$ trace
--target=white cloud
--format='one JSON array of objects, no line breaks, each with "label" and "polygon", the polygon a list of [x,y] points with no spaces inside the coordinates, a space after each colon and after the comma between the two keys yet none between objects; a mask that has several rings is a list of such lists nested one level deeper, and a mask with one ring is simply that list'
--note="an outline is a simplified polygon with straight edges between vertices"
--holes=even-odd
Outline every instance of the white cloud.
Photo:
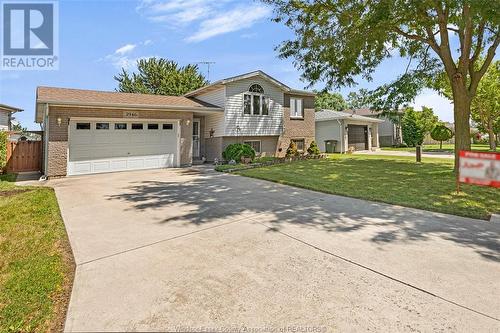
[{"label": "white cloud", "polygon": [[146,40],[137,44],[130,43],[123,46],[115,50],[114,53],[107,55],[97,61],[105,61],[111,63],[115,68],[120,69],[133,70],[136,66],[137,61],[141,59],[149,58],[151,56],[142,56],[134,55],[134,53],[137,54],[138,46],[148,46],[152,44],[152,40]]},{"label": "white cloud", "polygon": [[153,22],[164,24],[171,28],[185,30],[188,37],[184,38],[188,42],[199,42],[220,35],[248,28],[252,26],[260,20],[270,16],[271,10],[269,7],[258,3],[250,3],[244,6],[240,1],[228,0],[221,0],[217,1],[209,0],[142,0],[137,8],[137,11]]},{"label": "white cloud", "polygon": [[115,51],[115,55],[116,54],[124,55],[124,54],[132,52],[137,46],[136,44],[127,44],[119,48]]},{"label": "white cloud", "polygon": [[422,106],[429,107],[433,109],[435,114],[439,117],[439,119],[444,121],[453,122],[453,105],[450,100],[440,95],[436,92],[432,90],[426,89],[417,97],[412,105],[415,109],[420,110]]},{"label": "white cloud", "polygon": [[251,9],[241,7],[230,11],[222,13],[213,18],[208,19],[201,22],[198,31],[185,40],[189,42],[197,42],[205,40],[215,36],[243,29],[250,27],[259,20],[269,16],[270,12],[269,7],[262,6],[258,5]]}]

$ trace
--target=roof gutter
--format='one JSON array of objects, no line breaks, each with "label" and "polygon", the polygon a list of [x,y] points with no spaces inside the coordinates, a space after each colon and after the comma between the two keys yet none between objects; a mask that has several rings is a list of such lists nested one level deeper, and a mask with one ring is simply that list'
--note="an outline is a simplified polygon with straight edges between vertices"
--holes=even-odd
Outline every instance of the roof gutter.
[{"label": "roof gutter", "polygon": [[140,109],[145,110],[163,110],[170,111],[168,110],[189,111],[214,111],[223,112],[224,110],[218,107],[202,107],[204,106],[196,107],[187,106],[169,105],[156,105],[134,104],[112,103],[86,102],[85,103],[73,101],[42,100],[37,100],[37,104],[49,104],[53,106],[65,106],[86,107],[93,106],[91,107],[110,108]]}]

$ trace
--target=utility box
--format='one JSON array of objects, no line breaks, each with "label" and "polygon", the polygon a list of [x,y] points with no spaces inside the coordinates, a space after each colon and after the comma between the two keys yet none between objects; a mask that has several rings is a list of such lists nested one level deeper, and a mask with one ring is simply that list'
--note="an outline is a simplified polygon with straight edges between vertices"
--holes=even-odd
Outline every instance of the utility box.
[{"label": "utility box", "polygon": [[336,149],[336,146],[338,141],[336,140],[325,140],[325,152],[328,153],[335,153]]}]

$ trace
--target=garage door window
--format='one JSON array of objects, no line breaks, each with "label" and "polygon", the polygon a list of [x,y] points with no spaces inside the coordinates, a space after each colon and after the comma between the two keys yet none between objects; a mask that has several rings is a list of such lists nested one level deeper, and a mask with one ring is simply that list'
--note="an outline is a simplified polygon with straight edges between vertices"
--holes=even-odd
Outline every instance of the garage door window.
[{"label": "garage door window", "polygon": [[115,123],[114,128],[116,130],[126,130],[127,128],[127,123]]},{"label": "garage door window", "polygon": [[131,127],[133,131],[134,130],[142,130],[143,128],[143,124],[141,123],[133,123]]},{"label": "garage door window", "polygon": [[77,123],[76,125],[76,129],[79,130],[90,130],[90,123]]},{"label": "garage door window", "polygon": [[168,124],[163,124],[163,127],[161,127],[165,130],[172,130],[173,128],[173,124],[170,124],[166,123]]},{"label": "garage door window", "polygon": [[148,124],[148,130],[158,130],[159,128],[159,124]]},{"label": "garage door window", "polygon": [[96,130],[109,130],[109,123],[96,123]]}]

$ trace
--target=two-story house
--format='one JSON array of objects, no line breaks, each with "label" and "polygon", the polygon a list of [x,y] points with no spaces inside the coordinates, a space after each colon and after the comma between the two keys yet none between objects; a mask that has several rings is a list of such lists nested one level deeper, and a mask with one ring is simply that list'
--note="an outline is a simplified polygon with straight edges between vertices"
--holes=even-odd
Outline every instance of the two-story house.
[{"label": "two-story house", "polygon": [[143,169],[174,167],[190,165],[195,161],[204,158],[209,161],[222,158],[222,153],[226,146],[232,143],[249,143],[260,156],[283,156],[292,139],[300,150],[305,150],[314,139],[315,131],[314,106],[314,93],[293,89],[259,70],[215,82],[182,96],[166,96],[46,87],[38,87],[36,101],[36,122],[41,123],[44,130],[44,156],[43,171],[48,177]]}]

